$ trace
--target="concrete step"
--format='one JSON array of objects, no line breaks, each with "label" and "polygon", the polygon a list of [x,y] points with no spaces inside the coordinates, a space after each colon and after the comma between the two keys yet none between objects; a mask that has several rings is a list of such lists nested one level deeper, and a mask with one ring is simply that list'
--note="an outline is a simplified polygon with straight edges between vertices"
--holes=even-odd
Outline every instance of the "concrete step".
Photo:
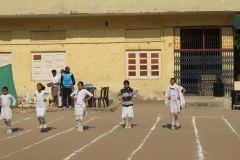
[{"label": "concrete step", "polygon": [[222,97],[204,96],[186,96],[185,99],[187,108],[202,109],[220,110],[230,110],[232,109],[231,102],[231,97]]}]

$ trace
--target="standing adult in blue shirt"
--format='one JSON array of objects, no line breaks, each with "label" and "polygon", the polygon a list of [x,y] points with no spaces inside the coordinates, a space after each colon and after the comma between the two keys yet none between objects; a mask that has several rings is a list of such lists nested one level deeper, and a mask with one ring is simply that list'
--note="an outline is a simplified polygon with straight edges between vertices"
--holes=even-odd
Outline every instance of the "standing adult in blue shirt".
[{"label": "standing adult in blue shirt", "polygon": [[62,105],[64,105],[63,109],[69,108],[73,108],[71,106],[71,100],[70,95],[74,89],[75,81],[74,76],[72,72],[70,72],[70,67],[66,66],[68,67],[65,67],[65,72],[62,73],[61,78],[61,83],[60,85],[62,90],[63,96],[63,100],[64,104]]}]

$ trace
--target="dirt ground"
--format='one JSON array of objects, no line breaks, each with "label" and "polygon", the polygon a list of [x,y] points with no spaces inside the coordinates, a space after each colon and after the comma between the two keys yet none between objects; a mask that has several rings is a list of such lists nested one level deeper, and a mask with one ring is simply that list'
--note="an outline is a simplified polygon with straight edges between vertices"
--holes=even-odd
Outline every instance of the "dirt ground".
[{"label": "dirt ground", "polygon": [[200,110],[184,109],[183,113],[179,115],[179,121],[182,126],[179,130],[170,130],[170,117],[168,108],[165,108],[163,104],[136,104],[134,107],[135,118],[133,120],[133,129],[127,129],[123,128],[121,116],[121,106],[115,112],[89,111],[88,115],[84,117],[84,132],[77,132],[75,119],[73,110],[69,110],[54,112],[47,112],[46,117],[48,127],[41,131],[38,127],[39,125],[34,112],[30,113],[13,113],[12,126],[13,130],[13,134],[7,134],[3,121],[0,124],[0,159],[19,160],[48,160],[69,159],[76,160],[80,159],[91,160],[176,160],[199,160],[203,159],[216,160],[235,160],[240,159],[240,111]]}]

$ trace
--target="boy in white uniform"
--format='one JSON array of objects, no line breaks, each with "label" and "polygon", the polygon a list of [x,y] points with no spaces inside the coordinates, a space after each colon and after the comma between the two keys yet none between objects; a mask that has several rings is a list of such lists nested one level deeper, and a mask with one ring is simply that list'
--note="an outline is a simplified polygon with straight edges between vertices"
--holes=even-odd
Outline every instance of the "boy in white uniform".
[{"label": "boy in white uniform", "polygon": [[[0,96],[0,100],[1,114],[0,119],[4,119],[3,120],[7,128],[7,133],[12,133],[11,124],[12,112],[11,108],[16,104],[16,99],[10,94],[8,94],[8,89],[7,87],[3,87],[2,90],[3,94]],[[11,102],[10,100],[14,101],[13,102],[11,106]]]},{"label": "boy in white uniform", "polygon": [[180,128],[180,125],[178,121],[178,114],[182,112],[182,108],[185,104],[185,100],[183,96],[187,90],[182,87],[176,84],[176,82],[175,78],[171,78],[170,81],[170,85],[169,85],[164,93],[165,95],[165,104],[169,107],[170,111],[172,124],[171,128],[172,130],[174,129],[174,125],[176,125],[177,129]]},{"label": "boy in white uniform", "polygon": [[[86,109],[85,102],[91,99],[93,96],[88,90],[84,89],[83,90],[84,85],[83,82],[78,82],[78,89],[74,90],[70,95],[70,97],[74,100],[75,114],[75,118],[77,122],[78,126],[78,130],[76,130],[82,132],[83,130],[83,116],[86,115]],[[88,96],[88,98],[85,97]]]}]

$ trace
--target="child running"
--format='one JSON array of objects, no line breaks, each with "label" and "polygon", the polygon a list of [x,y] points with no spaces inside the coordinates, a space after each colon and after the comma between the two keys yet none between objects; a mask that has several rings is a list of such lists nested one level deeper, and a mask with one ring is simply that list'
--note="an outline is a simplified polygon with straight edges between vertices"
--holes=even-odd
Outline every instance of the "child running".
[{"label": "child running", "polygon": [[[8,94],[8,89],[7,87],[3,87],[2,90],[3,94],[0,96],[0,100],[1,114],[0,119],[4,119],[3,120],[7,128],[7,133],[12,133],[11,124],[12,112],[11,108],[13,108],[13,107],[16,103],[16,99],[10,94]],[[11,106],[11,101],[9,100],[12,100],[12,104]]]},{"label": "child running", "polygon": [[[87,114],[86,111],[86,109],[85,102],[91,99],[93,96],[88,90],[84,89],[83,88],[84,85],[82,81],[78,82],[78,89],[74,90],[70,95],[70,97],[74,100],[75,112],[75,118],[77,122],[78,128],[77,132],[78,131],[82,132],[83,130],[83,116]],[[88,95],[88,98],[85,97]]]},{"label": "child running", "polygon": [[133,107],[133,102],[136,97],[137,99],[137,93],[138,95],[137,91],[136,91],[129,87],[129,82],[130,81],[126,80],[124,82],[124,88],[120,90],[120,92],[118,94],[118,98],[122,103],[122,117],[125,121],[126,124],[125,125],[126,130],[128,128],[132,128],[131,124],[131,120],[134,116]]},{"label": "child running", "polygon": [[47,109],[45,101],[46,101],[45,96],[50,94],[49,92],[45,91],[45,87],[40,83],[38,83],[37,86],[37,91],[34,92],[34,96],[36,99],[36,112],[38,120],[40,124],[40,128],[43,129],[41,128],[46,128],[46,124],[45,117],[44,118]]},{"label": "child running", "polygon": [[172,124],[171,129],[172,130],[174,130],[174,126],[176,125],[176,129],[180,128],[181,127],[178,121],[178,114],[182,112],[182,108],[185,104],[185,100],[183,96],[187,90],[182,87],[176,84],[176,80],[175,78],[171,78],[170,81],[170,85],[169,85],[164,93],[165,97],[165,104],[169,107],[170,111]]}]

